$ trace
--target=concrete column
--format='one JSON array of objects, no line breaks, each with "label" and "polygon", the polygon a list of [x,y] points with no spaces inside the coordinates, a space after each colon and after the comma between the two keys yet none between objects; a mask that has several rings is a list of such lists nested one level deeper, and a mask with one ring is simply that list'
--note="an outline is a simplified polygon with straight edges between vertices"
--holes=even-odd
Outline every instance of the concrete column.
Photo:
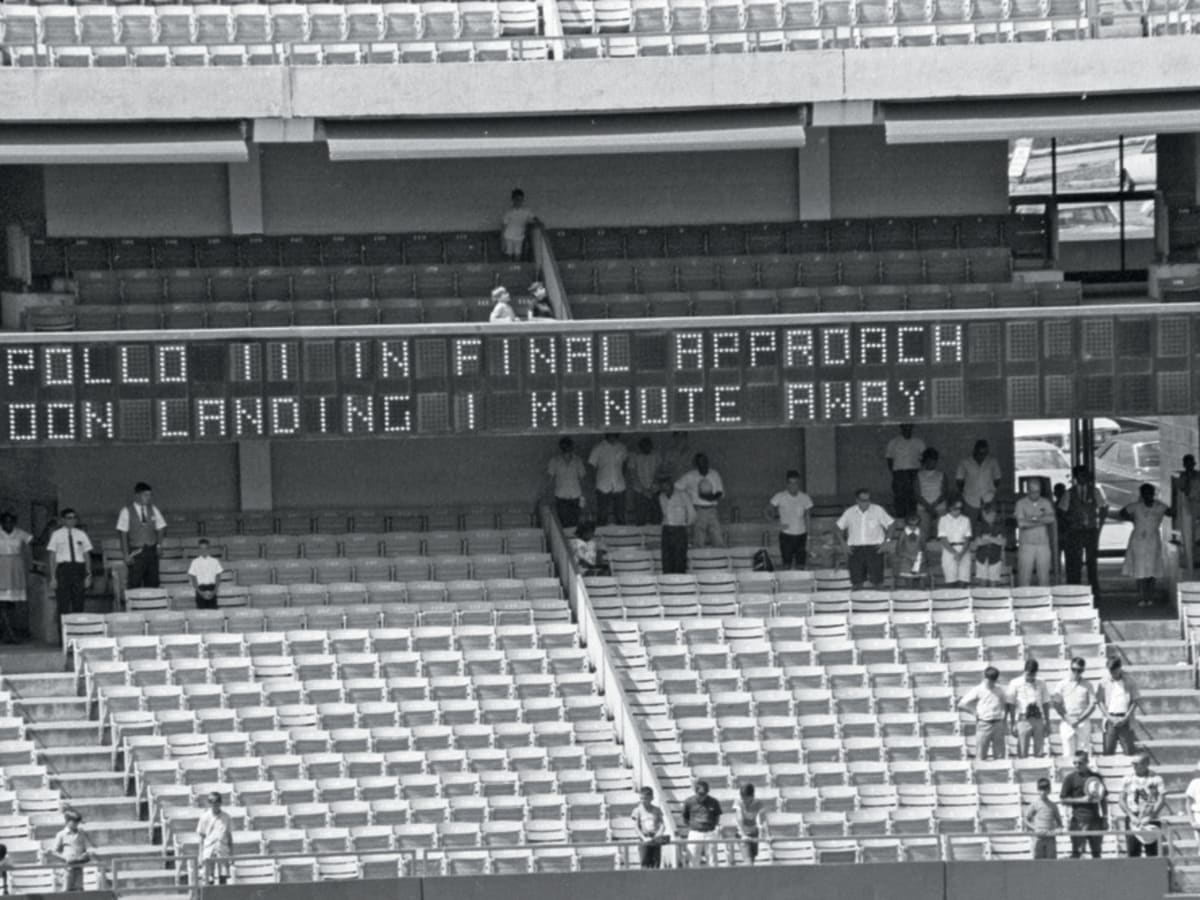
[{"label": "concrete column", "polygon": [[832,216],[831,167],[829,128],[811,127],[806,128],[806,144],[798,151],[798,207],[800,220],[829,220]]},{"label": "concrete column", "polygon": [[272,467],[271,444],[268,440],[238,441],[237,449],[240,501],[241,511],[264,511],[273,509]]},{"label": "concrete column", "polygon": [[231,234],[262,234],[264,230],[263,199],[261,168],[261,147],[251,143],[248,162],[227,165],[228,194],[230,222]]},{"label": "concrete column", "polygon": [[837,428],[833,426],[809,426],[804,429],[803,438],[804,470],[802,474],[806,492],[814,498],[831,499],[838,495],[840,487],[837,483]]}]

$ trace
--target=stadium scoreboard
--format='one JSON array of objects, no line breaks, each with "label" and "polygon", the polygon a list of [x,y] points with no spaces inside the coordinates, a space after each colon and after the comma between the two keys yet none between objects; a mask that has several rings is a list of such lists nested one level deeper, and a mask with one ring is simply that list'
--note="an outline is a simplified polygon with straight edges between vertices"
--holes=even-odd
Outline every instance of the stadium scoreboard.
[{"label": "stadium scoreboard", "polygon": [[1079,310],[1000,317],[941,313],[846,317],[762,317],[752,320],[682,320],[596,321],[505,326],[477,325],[268,330],[252,332],[9,335],[0,344],[0,445],[11,447],[130,442],[196,442],[262,439],[401,437],[464,434],[540,434],[581,431],[772,427],[900,422],[1194,413],[1200,408],[1200,318],[1178,307],[1158,307],[1146,313],[1125,306],[1118,314]]}]

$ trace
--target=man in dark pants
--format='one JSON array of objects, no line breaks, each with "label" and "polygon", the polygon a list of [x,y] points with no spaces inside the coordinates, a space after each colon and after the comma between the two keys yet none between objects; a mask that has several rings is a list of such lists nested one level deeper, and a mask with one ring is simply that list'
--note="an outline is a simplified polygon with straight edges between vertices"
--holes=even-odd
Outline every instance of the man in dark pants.
[{"label": "man in dark pants", "polygon": [[127,567],[127,588],[159,587],[159,559],[158,548],[166,527],[166,522],[160,511],[152,504],[152,490],[149,484],[140,481],[135,487],[133,501],[120,510],[116,527],[120,537],[122,551]]},{"label": "man in dark pants", "polygon": [[655,792],[649,787],[643,787],[640,792],[641,801],[633,811],[632,818],[639,841],[639,861],[642,869],[657,869],[661,867],[662,845],[670,840],[670,830],[663,810],[653,802]]},{"label": "man in dark pants", "polygon": [[1083,559],[1086,554],[1087,581],[1091,586],[1094,600],[1099,601],[1100,591],[1097,565],[1100,532],[1107,514],[1107,507],[1102,494],[1095,486],[1090,471],[1084,466],[1075,466],[1072,470],[1072,485],[1064,494],[1059,504],[1059,508],[1063,515],[1064,530],[1062,540],[1065,562],[1066,581],[1071,584],[1083,584]]},{"label": "man in dark pants", "polygon": [[659,487],[660,491],[658,499],[662,515],[662,536],[661,545],[663,574],[683,574],[687,572],[688,533],[696,518],[695,509],[688,494],[683,491],[676,491],[673,480],[668,477],[660,480]]},{"label": "man in dark pants", "polygon": [[913,427],[909,424],[902,424],[900,428],[900,435],[891,439],[888,443],[885,452],[885,459],[892,475],[893,513],[897,519],[902,520],[911,512],[916,510],[916,486],[917,474],[921,466],[921,458],[926,448],[924,441],[918,437],[913,437]]},{"label": "man in dark pants", "polygon": [[856,490],[855,505],[847,509],[837,521],[835,534],[839,537],[841,545],[849,554],[848,565],[852,587],[857,589],[868,583],[875,588],[883,587],[884,561],[882,549],[894,520],[887,513],[882,507],[872,503],[870,491],[864,487]]},{"label": "man in dark pants", "polygon": [[[1097,773],[1089,768],[1087,751],[1080,750],[1075,753],[1074,762],[1075,768],[1063,778],[1059,800],[1071,810],[1067,830],[1074,832],[1083,831],[1104,832],[1105,826],[1101,805],[1102,798],[1089,797],[1086,786],[1089,780],[1095,778],[1103,781]],[[1081,858],[1085,844],[1089,847],[1091,857],[1101,858],[1103,839],[1103,833],[1084,836],[1071,835],[1072,858],[1077,859]]]},{"label": "man in dark pants", "polygon": [[83,612],[86,592],[91,585],[90,556],[93,546],[87,534],[79,528],[78,517],[74,509],[63,509],[61,516],[63,525],[52,533],[47,544],[49,583],[49,589],[55,592],[57,604],[57,613],[61,631],[61,617],[66,614]]}]

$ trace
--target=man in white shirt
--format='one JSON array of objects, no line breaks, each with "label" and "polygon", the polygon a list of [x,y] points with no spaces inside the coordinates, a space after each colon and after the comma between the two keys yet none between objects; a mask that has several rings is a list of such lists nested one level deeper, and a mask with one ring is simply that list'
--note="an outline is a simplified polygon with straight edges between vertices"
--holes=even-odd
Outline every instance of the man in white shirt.
[{"label": "man in white shirt", "polygon": [[1061,719],[1059,729],[1064,759],[1074,760],[1077,751],[1090,752],[1091,736],[1090,717],[1096,706],[1095,694],[1091,686],[1083,677],[1086,666],[1085,660],[1076,656],[1071,662],[1071,675],[1056,685],[1052,693],[1051,702]]},{"label": "man in white shirt", "polygon": [[1126,776],[1119,801],[1121,810],[1127,818],[1128,829],[1137,833],[1126,835],[1127,854],[1130,858],[1158,856],[1161,830],[1161,816],[1166,804],[1166,788],[1162,776],[1151,771],[1149,755],[1143,751],[1134,758],[1132,772]]},{"label": "man in white shirt", "polygon": [[52,533],[47,544],[47,570],[49,574],[49,590],[55,593],[58,619],[61,633],[61,617],[66,614],[83,612],[86,593],[91,586],[90,556],[93,546],[87,534],[79,528],[78,517],[74,509],[66,508],[61,513],[63,525]]},{"label": "man in white shirt", "polygon": [[1029,757],[1031,748],[1034,756],[1042,756],[1048,731],[1050,702],[1050,693],[1044,681],[1038,678],[1039,665],[1037,659],[1027,659],[1023,674],[1011,680],[1007,692],[1007,711],[1011,731],[1017,739],[1017,755],[1022,758]]},{"label": "man in white shirt", "polygon": [[1050,584],[1051,553],[1051,528],[1056,526],[1056,512],[1052,503],[1042,495],[1042,486],[1039,478],[1030,478],[1027,483],[1025,495],[1016,504],[1015,513],[1018,529],[1018,583],[1022,586],[1028,586],[1034,583],[1035,574],[1039,585],[1046,586]]},{"label": "man in white shirt", "polygon": [[882,507],[872,503],[870,491],[861,487],[856,493],[856,504],[845,510],[836,523],[837,534],[849,554],[848,567],[852,587],[858,589],[868,582],[874,587],[882,587],[884,580],[884,564],[883,547],[894,520]]},{"label": "man in white shirt", "polygon": [[695,510],[695,522],[693,528],[693,544],[698,547],[723,547],[725,542],[718,515],[718,504],[724,495],[723,482],[718,472],[710,467],[708,456],[703,453],[697,453],[694,458],[694,468],[683,475],[675,484],[676,489],[687,494]]},{"label": "man in white shirt", "polygon": [[810,513],[814,502],[801,488],[800,473],[796,470],[788,470],[786,474],[786,488],[771,497],[765,512],[766,518],[780,522],[779,542],[783,569],[803,569],[807,561],[807,536]]},{"label": "man in white shirt", "polygon": [[957,704],[959,710],[973,709],[976,717],[976,744],[975,755],[977,760],[984,760],[990,753],[991,759],[1001,759],[1006,757],[1005,734],[1004,724],[1007,701],[1006,693],[998,686],[999,670],[989,665],[984,672],[984,680],[969,691]]},{"label": "man in white shirt", "polygon": [[229,861],[233,854],[233,826],[231,818],[222,808],[222,798],[218,792],[209,793],[207,801],[209,809],[200,816],[196,828],[196,832],[200,838],[199,860],[203,866],[205,879],[208,884],[215,884],[218,880],[221,885],[227,884],[229,873]]},{"label": "man in white shirt", "polygon": [[669,477],[663,477],[660,482],[659,501],[662,525],[661,540],[662,568],[663,574],[685,574],[687,570],[688,534],[696,519],[696,511],[688,493],[681,491],[676,491],[674,483]]},{"label": "man in white shirt", "polygon": [[[1196,834],[1197,841],[1200,841],[1200,774],[1190,780],[1185,791],[1185,806],[1192,827]],[[1200,762],[1196,767],[1196,771],[1200,773]]]},{"label": "man in white shirt", "polygon": [[959,494],[964,502],[967,515],[973,522],[978,520],[984,503],[995,499],[997,489],[1002,476],[998,463],[990,454],[990,449],[987,440],[979,440],[975,443],[972,456],[960,462],[955,476]]},{"label": "man in white shirt", "polygon": [[968,587],[970,583],[971,568],[970,544],[972,537],[972,522],[963,515],[963,505],[961,500],[954,500],[949,507],[948,514],[939,518],[937,537],[942,549],[942,556],[941,560],[944,577],[947,587]]},{"label": "man in white shirt", "polygon": [[189,564],[188,577],[195,595],[197,609],[217,609],[218,582],[223,570],[220,561],[210,555],[210,542],[202,537],[198,542],[199,555]]},{"label": "man in white shirt", "polygon": [[519,261],[523,258],[528,227],[539,224],[537,216],[529,209],[524,206],[525,194],[520,188],[513,190],[511,194],[512,207],[502,217],[501,241],[503,254],[511,260]]},{"label": "man in white shirt", "polygon": [[510,293],[505,287],[500,286],[493,289],[491,296],[493,307],[489,316],[489,321],[493,323],[508,323],[519,322],[520,318],[512,307]]},{"label": "man in white shirt", "polygon": [[65,825],[55,836],[52,853],[68,865],[66,891],[83,891],[83,866],[92,859],[88,847],[88,837],[80,830],[81,816],[74,810],[69,810],[64,813]]},{"label": "man in white shirt", "polygon": [[584,505],[583,481],[586,476],[586,469],[583,462],[574,452],[574,441],[569,437],[562,437],[558,444],[560,452],[549,461],[547,472],[550,482],[550,489],[555,499],[556,513],[562,528],[574,528],[579,522],[581,509]]},{"label": "man in white shirt", "polygon": [[902,520],[916,508],[916,478],[921,465],[921,458],[927,446],[921,438],[913,436],[913,427],[909,424],[902,424],[900,428],[900,435],[892,438],[888,443],[885,450],[885,458],[892,475],[893,513],[897,519]]},{"label": "man in white shirt", "polygon": [[1103,751],[1106,755],[1115,753],[1118,742],[1126,755],[1132,755],[1136,748],[1133,722],[1139,695],[1137,687],[1129,677],[1124,675],[1122,662],[1119,657],[1111,657],[1107,664],[1109,674],[1102,678],[1096,689],[1096,703],[1104,718]]},{"label": "man in white shirt", "polygon": [[643,787],[640,791],[641,802],[635,808],[632,814],[633,825],[638,837],[640,864],[642,869],[657,869],[661,867],[661,847],[670,840],[670,831],[664,811],[653,802],[654,792],[651,787]]},{"label": "man in white shirt", "polygon": [[593,448],[588,458],[588,464],[593,467],[596,496],[596,520],[598,524],[625,524],[625,485],[624,470],[628,452],[618,433],[606,433],[603,440]]},{"label": "man in white shirt", "polygon": [[116,524],[127,569],[127,588],[159,587],[159,558],[158,551],[167,523],[159,510],[152,502],[152,490],[149,484],[141,481],[135,485],[133,501],[120,510]]}]

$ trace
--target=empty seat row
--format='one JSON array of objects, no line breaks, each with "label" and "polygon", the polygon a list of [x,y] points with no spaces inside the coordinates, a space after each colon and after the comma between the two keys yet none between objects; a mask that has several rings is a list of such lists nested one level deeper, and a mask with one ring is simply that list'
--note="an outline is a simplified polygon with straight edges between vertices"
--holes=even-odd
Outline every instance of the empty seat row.
[{"label": "empty seat row", "polygon": [[[327,534],[234,535],[209,532],[210,553],[225,560],[311,558],[366,558],[386,556],[429,556],[465,554],[473,557],[534,554],[545,551],[544,534],[537,528],[515,528],[511,529],[474,529],[466,531],[443,530],[424,532],[366,532],[337,535]],[[191,558],[196,555],[199,537],[173,538],[177,558]]]},{"label": "empty seat row", "polygon": [[825,220],[737,225],[698,225],[655,227],[554,229],[548,232],[557,260],[629,258],[766,255],[869,251],[959,249],[1008,246],[1018,257],[1026,254],[1021,250],[1035,240],[1044,243],[1046,232],[1045,217],[1034,215],[992,215],[988,216]]},{"label": "empty seat row", "polygon": [[515,294],[522,294],[536,275],[534,268],[518,264],[457,263],[452,264],[292,268],[266,267],[261,268],[78,270],[73,274],[78,301],[84,304],[137,304],[171,302],[237,302],[358,300],[365,298],[461,298],[488,300],[493,287],[501,284]]},{"label": "empty seat row", "polygon": [[[393,581],[409,583],[408,596],[413,602],[443,598],[450,594],[485,593],[485,580],[547,578],[554,576],[553,565],[548,554],[517,554],[509,556],[502,555],[375,558],[291,559],[247,559],[226,561],[225,568],[235,583],[244,586],[255,584],[300,585],[357,582],[360,587],[318,592],[311,602],[319,604],[326,595],[340,603],[361,603],[362,584]],[[474,582],[470,587],[461,582]]]},{"label": "empty seat row", "polygon": [[[169,526],[163,551],[172,549],[174,540],[193,546],[197,536],[206,536],[212,540],[236,535],[265,536],[276,534],[303,536],[310,534],[344,535],[343,544],[352,544],[360,539],[348,535],[362,533],[383,535],[395,532],[452,531],[479,532],[478,539],[483,539],[483,532],[502,530],[510,552],[528,552],[544,549],[544,537],[537,546],[530,546],[530,542],[539,540],[540,530],[531,527],[531,510],[528,505],[484,505],[467,507],[367,508],[352,510],[281,510],[261,512],[183,511],[168,509],[163,512]],[[80,513],[81,524],[100,523],[106,525],[112,514],[106,511]]]},{"label": "empty seat row", "polygon": [[397,42],[494,39],[502,36],[537,35],[541,25],[537,4],[528,0],[467,0],[461,2],[427,1],[418,3],[284,3],[267,5],[258,3],[137,6],[99,4],[27,6],[9,2],[0,7],[0,43],[14,47],[66,47],[81,45],[110,48],[159,44],[216,46],[237,44],[287,46],[290,58],[294,49],[310,41],[309,51],[341,46],[337,42],[359,43],[389,41]]},{"label": "empty seat row", "polygon": [[[189,238],[117,238],[106,240],[95,238],[34,238],[29,241],[33,274],[42,278],[87,270],[118,269],[202,269],[274,267],[433,265],[445,263],[473,263],[502,259],[495,233],[462,232],[449,234],[429,233],[395,234],[345,234],[314,236],[268,236]],[[140,7],[117,7],[135,11]]]},{"label": "empty seat row", "polygon": [[980,248],[972,250],[901,251],[864,251],[763,256],[663,258],[564,261],[559,264],[559,273],[567,293],[593,293],[741,290],[840,286],[918,286],[928,283],[946,285],[970,282],[989,283],[1012,281],[1012,256],[1005,248]]}]

